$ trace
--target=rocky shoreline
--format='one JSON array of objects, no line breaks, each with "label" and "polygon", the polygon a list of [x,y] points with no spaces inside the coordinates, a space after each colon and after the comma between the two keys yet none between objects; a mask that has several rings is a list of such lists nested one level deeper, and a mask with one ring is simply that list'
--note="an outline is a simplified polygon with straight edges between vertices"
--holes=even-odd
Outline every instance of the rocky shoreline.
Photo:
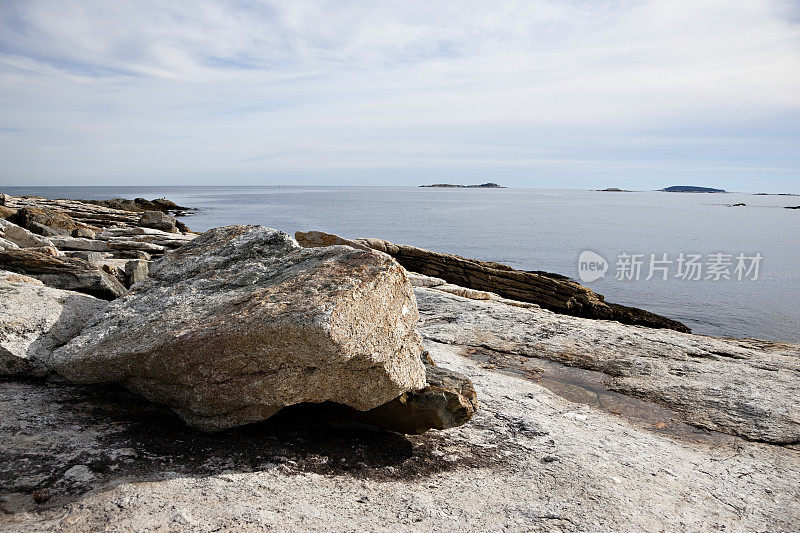
[{"label": "rocky shoreline", "polygon": [[122,201],[111,204],[0,195],[0,515],[2,530],[202,530],[279,529],[331,531],[384,530],[541,530],[792,531],[800,519],[800,345],[752,339],[726,339],[690,334],[684,325],[639,309],[619,307],[560,275],[531,272],[373,239],[348,240],[315,231],[290,236],[261,226],[230,226],[195,235],[173,217],[188,211],[167,201]]}]

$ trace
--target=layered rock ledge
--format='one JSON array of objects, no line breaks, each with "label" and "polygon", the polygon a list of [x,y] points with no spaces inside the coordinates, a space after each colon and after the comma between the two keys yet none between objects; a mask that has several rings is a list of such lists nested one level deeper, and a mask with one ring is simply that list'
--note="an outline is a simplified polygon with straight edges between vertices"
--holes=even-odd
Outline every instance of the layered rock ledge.
[{"label": "layered rock ledge", "polygon": [[466,288],[494,293],[502,297],[523,302],[533,303],[556,312],[593,319],[614,320],[627,324],[641,325],[649,327],[673,329],[677,331],[690,332],[688,327],[677,321],[641,309],[605,302],[604,297],[562,275],[543,272],[519,271],[501,263],[481,261],[372,238],[364,238],[351,240],[317,231],[297,232],[295,236],[299,243],[305,246],[324,246],[336,243],[378,250],[389,254],[409,271],[443,279],[449,283]]}]

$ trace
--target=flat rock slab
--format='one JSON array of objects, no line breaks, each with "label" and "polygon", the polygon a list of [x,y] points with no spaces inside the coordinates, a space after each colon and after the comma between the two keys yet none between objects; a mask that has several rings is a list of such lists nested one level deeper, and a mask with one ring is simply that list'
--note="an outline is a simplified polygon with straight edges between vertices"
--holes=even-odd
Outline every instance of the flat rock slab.
[{"label": "flat rock slab", "polygon": [[42,247],[49,246],[53,246],[53,244],[48,238],[38,235],[7,220],[0,219],[0,238],[13,243],[20,248]]},{"label": "flat rock slab", "polygon": [[[31,249],[9,250],[0,250],[0,269],[18,273],[38,279],[48,286],[55,288],[80,292],[104,299],[113,299],[125,293],[126,289],[114,276],[79,258],[61,257],[54,255],[60,253],[54,248],[44,248],[40,251],[35,251]],[[44,253],[49,249],[53,253]]]},{"label": "flat rock slab", "polygon": [[419,333],[415,329],[418,317],[413,291],[403,268],[385,254],[339,246],[303,250],[283,232],[258,226],[231,226],[212,230],[151,265],[149,276],[93,319],[80,336],[56,352],[53,363],[60,374],[78,383],[118,382],[154,401],[170,405],[189,425],[211,431],[267,419],[288,404],[331,401],[365,411],[384,404],[405,392],[425,388]]},{"label": "flat rock slab", "polygon": [[40,280],[0,270],[0,376],[40,377],[49,373],[49,360],[54,348],[61,346],[79,334],[88,319],[102,309],[108,302],[87,295],[46,287]]},{"label": "flat rock slab", "polygon": [[800,346],[752,339],[725,339],[626,325],[610,321],[595,321],[562,315],[539,309],[525,309],[498,302],[467,299],[426,288],[415,288],[421,317],[420,331],[425,339],[466,347],[481,347],[515,356],[535,357],[563,364],[606,373],[610,390],[663,404],[683,415],[687,421],[700,427],[765,442],[788,444],[800,442]]},{"label": "flat rock slab", "polygon": [[168,410],[113,388],[49,383],[0,381],[0,528],[4,531],[105,531],[217,530],[449,532],[454,531],[729,531],[794,531],[800,520],[800,452],[783,447],[739,440],[720,446],[678,441],[632,426],[615,416],[565,401],[533,382],[494,373],[455,354],[456,347],[426,342],[436,362],[471,377],[482,405],[470,424],[443,432],[409,436],[344,427],[320,427],[294,413],[280,425],[277,417],[260,424],[209,434],[188,429]]}]

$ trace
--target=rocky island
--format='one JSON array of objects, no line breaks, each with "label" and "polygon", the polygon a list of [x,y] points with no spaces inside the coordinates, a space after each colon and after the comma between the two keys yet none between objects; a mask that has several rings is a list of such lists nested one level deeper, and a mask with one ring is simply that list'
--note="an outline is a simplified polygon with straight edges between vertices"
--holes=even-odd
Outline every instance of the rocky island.
[{"label": "rocky island", "polygon": [[371,238],[350,239],[315,231],[290,235],[262,226],[227,226],[197,235],[178,223],[173,212],[85,202],[0,195],[0,526],[5,531],[69,530],[226,530],[275,529],[339,531],[559,530],[792,531],[800,520],[800,344],[694,335],[681,323],[638,309],[616,305],[562,275],[534,272]]},{"label": "rocky island", "polygon": [[723,193],[728,192],[723,189],[695,186],[670,186],[660,190],[666,192],[672,192],[695,193]]},{"label": "rocky island", "polygon": [[506,188],[496,183],[488,182],[487,183],[470,185],[450,184],[441,183],[437,184],[425,185],[420,185],[420,187],[426,188]]}]

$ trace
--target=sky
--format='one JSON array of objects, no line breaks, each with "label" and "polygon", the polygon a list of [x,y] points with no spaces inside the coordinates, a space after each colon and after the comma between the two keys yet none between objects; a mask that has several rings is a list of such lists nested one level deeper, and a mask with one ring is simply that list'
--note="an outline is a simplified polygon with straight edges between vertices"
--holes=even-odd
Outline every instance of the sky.
[{"label": "sky", "polygon": [[799,0],[479,1],[248,1],[0,0],[0,185],[404,185],[493,182],[519,187],[655,189],[671,185],[706,185],[737,191],[800,192],[800,4]]}]

